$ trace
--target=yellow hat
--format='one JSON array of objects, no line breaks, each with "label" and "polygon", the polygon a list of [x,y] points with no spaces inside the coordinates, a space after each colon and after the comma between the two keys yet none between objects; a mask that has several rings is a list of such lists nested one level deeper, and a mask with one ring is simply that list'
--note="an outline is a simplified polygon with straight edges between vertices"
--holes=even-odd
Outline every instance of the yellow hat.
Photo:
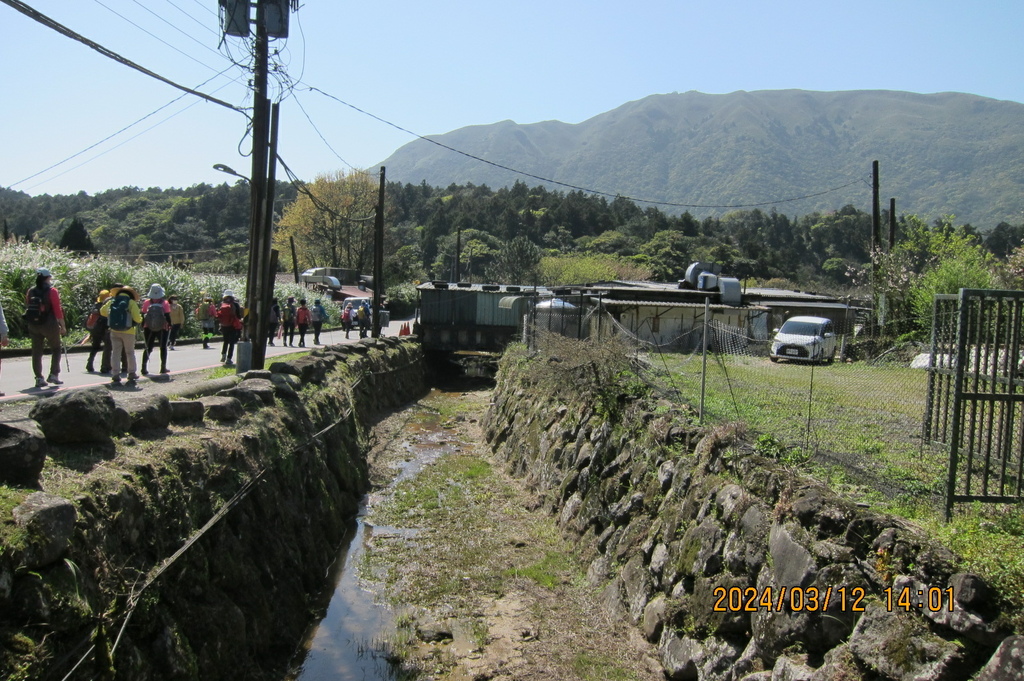
[{"label": "yellow hat", "polygon": [[110,296],[110,291],[105,289],[99,292],[96,302],[102,302]]}]

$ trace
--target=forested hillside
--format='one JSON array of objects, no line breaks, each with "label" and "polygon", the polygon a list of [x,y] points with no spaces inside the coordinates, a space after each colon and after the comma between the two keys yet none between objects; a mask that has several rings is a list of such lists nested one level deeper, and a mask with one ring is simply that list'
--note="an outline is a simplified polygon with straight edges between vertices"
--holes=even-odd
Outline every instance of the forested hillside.
[{"label": "forested hillside", "polygon": [[787,90],[708,94],[692,92],[648,96],[574,125],[553,121],[521,125],[511,121],[468,127],[435,136],[406,144],[384,162],[391,179],[444,186],[454,183],[510,187],[517,180],[538,183],[494,164],[595,191],[686,206],[662,206],[668,211],[720,216],[732,210],[728,206],[757,204],[793,215],[830,210],[846,204],[869,206],[871,162],[880,161],[882,200],[896,197],[898,211],[920,215],[929,221],[951,214],[987,233],[1002,221],[1019,221],[1024,202],[1024,104],[957,93],[921,94],[893,91],[820,92]]}]

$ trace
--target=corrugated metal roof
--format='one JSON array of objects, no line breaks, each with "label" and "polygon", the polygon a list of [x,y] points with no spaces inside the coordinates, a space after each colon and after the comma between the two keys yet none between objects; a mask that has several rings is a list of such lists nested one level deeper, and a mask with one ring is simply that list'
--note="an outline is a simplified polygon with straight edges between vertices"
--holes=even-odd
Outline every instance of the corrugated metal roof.
[{"label": "corrugated metal roof", "polygon": [[[697,308],[702,309],[705,307],[704,303],[689,303],[657,301],[629,300],[622,300],[602,299],[603,307],[665,307],[672,308],[676,307],[685,308]],[[769,308],[758,305],[747,305],[737,306],[717,304],[711,304],[708,308],[716,310],[735,310],[739,309],[752,310],[761,310],[768,311]]]}]

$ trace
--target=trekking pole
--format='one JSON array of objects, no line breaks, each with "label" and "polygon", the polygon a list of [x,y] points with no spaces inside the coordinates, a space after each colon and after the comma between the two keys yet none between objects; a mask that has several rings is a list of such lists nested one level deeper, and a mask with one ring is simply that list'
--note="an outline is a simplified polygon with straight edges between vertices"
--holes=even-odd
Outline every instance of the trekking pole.
[{"label": "trekking pole", "polygon": [[70,374],[70,364],[68,355],[67,344],[66,344],[63,336],[61,336],[61,344],[66,364],[66,369]]}]

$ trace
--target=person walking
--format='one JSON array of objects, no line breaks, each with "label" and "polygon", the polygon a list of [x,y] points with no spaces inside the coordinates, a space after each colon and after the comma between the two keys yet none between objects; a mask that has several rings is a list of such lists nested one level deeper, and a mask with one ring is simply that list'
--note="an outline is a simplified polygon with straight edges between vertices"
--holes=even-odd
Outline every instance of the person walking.
[{"label": "person walking", "polygon": [[312,314],[307,305],[306,299],[300,299],[298,308],[296,311],[295,319],[299,332],[299,347],[305,347],[304,338],[311,321]]},{"label": "person walking", "polygon": [[[103,348],[100,361],[100,375],[112,375],[112,365],[118,365],[120,373],[128,373],[128,363],[126,353],[122,350],[118,359],[112,362],[112,341],[109,326],[109,321],[104,318],[106,329],[103,339]],[[108,299],[114,295],[114,291],[125,287],[125,284],[115,282],[109,288],[108,295]]]},{"label": "person walking", "polygon": [[[89,355],[86,364],[86,373],[95,373],[94,361],[97,354],[101,354],[101,370],[103,366],[103,350],[107,337],[108,330],[107,319],[100,314],[100,310],[103,304],[110,295],[109,290],[105,289],[100,291],[95,301],[91,307],[86,322],[86,327],[89,332],[89,337],[91,346]],[[109,362],[109,354],[107,354],[107,362]]]},{"label": "person walking", "polygon": [[370,324],[370,312],[367,304],[364,301],[358,308],[357,313],[359,328],[359,338],[367,338],[367,330]]},{"label": "person walking", "polygon": [[101,308],[101,315],[107,318],[111,340],[113,364],[118,366],[118,372],[112,372],[112,384],[121,384],[121,368],[118,359],[124,354],[127,364],[127,379],[130,386],[134,385],[138,379],[135,348],[136,328],[142,324],[143,318],[138,302],[138,294],[129,286],[112,287],[110,291],[111,295]]},{"label": "person walking", "polygon": [[[9,342],[8,336],[9,332],[8,324],[7,324],[2,305],[0,305],[0,347],[6,347]],[[0,391],[0,397],[4,396],[4,392]]]},{"label": "person walking", "polygon": [[276,335],[280,324],[281,310],[277,300],[274,299],[270,308],[268,316],[268,337],[267,344],[270,346],[275,346],[274,339]]},{"label": "person walking", "polygon": [[170,305],[170,330],[168,340],[168,348],[175,351],[177,339],[185,322],[185,311],[179,302],[179,298],[176,294],[168,297],[168,302]]},{"label": "person walking", "polygon": [[165,291],[161,285],[155,283],[150,286],[147,299],[142,303],[144,348],[141,371],[142,375],[148,375],[148,363],[155,345],[159,344],[161,369],[159,373],[164,374],[169,373],[166,365],[167,355],[167,346],[170,323],[170,304],[165,298]]},{"label": "person walking", "polygon": [[282,346],[294,347],[295,325],[296,306],[294,297],[288,297],[285,304],[281,309],[281,317],[283,328]]},{"label": "person walking", "polygon": [[[35,388],[45,388],[48,383],[55,385],[64,384],[59,378],[62,343],[61,337],[67,333],[58,290],[53,286],[51,272],[46,268],[37,268],[35,285],[25,293],[26,311],[23,316],[31,341],[32,366],[36,381]],[[50,362],[49,373],[45,381],[42,374],[42,362],[44,350],[44,344],[50,347]]]},{"label": "person walking", "polygon": [[324,323],[328,317],[328,313],[318,298],[310,309],[311,319],[311,325],[313,330],[314,340],[314,345],[320,345],[320,335]]},{"label": "person walking", "polygon": [[217,310],[216,317],[223,339],[221,361],[225,367],[233,367],[233,352],[242,328],[242,309],[236,301],[233,290],[224,290],[222,298],[222,302]]},{"label": "person walking", "polygon": [[349,336],[353,323],[353,317],[355,313],[354,309],[351,303],[347,303],[341,314],[342,325],[345,332],[345,338],[349,340]]},{"label": "person walking", "polygon": [[204,296],[203,300],[197,307],[194,312],[196,318],[200,321],[203,349],[210,349],[209,341],[215,334],[217,322],[216,317],[217,309],[211,296]]}]

